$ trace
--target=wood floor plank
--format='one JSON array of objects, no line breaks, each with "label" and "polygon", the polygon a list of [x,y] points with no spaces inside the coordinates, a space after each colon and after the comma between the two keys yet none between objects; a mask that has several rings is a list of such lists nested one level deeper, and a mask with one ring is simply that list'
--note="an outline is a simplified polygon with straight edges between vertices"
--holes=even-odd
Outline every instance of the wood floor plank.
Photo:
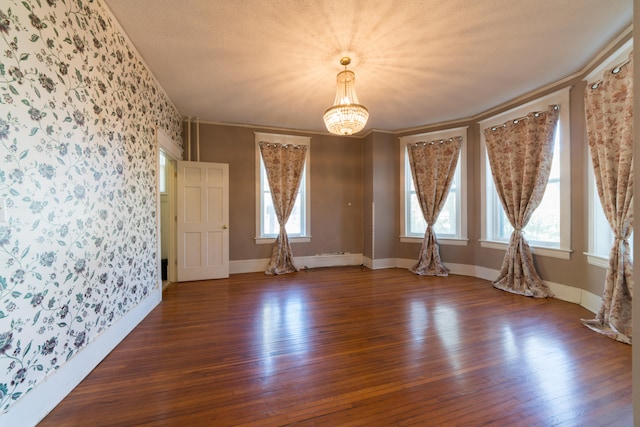
[{"label": "wood floor plank", "polygon": [[441,278],[415,276],[405,269],[369,270],[355,267],[315,269],[277,277],[243,273],[221,280],[173,284],[165,291],[162,303],[64,400],[39,425],[44,426],[278,426],[287,425],[316,426],[463,425],[467,426],[632,425],[631,347],[600,336],[581,325],[580,319],[594,316],[580,306],[552,299],[532,299],[499,291],[483,280],[464,276]]}]

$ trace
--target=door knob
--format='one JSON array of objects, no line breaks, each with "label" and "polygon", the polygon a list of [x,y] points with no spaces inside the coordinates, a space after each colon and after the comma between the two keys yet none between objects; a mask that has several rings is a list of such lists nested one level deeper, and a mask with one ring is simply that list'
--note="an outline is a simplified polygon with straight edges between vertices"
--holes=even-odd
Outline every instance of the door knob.
[{"label": "door knob", "polygon": [[225,223],[225,225],[223,225],[223,229],[228,229],[228,227]]}]

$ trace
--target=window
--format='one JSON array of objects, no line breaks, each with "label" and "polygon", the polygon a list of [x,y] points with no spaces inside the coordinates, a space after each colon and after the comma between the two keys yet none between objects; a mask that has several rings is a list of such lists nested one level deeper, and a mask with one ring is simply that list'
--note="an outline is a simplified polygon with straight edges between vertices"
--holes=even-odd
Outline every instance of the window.
[{"label": "window", "polygon": [[614,237],[605,215],[598,195],[593,168],[590,157],[588,160],[588,181],[589,195],[588,199],[589,207],[589,251],[586,255],[590,264],[596,265],[607,268],[609,255],[613,243]]},{"label": "window", "polygon": [[159,153],[159,185],[160,193],[165,194],[167,193],[167,169],[166,165],[167,161],[165,154],[161,151]]},{"label": "window", "polygon": [[[588,160],[588,178],[589,196],[588,200],[589,206],[589,252],[586,253],[589,263],[595,265],[606,268],[608,267],[608,259],[614,240],[614,235],[604,213],[597,190],[593,168],[590,158]],[[633,231],[629,238],[629,242],[631,250],[630,255],[633,260]]]},{"label": "window", "polygon": [[[589,250],[585,254],[589,263],[595,265],[605,268],[608,268],[608,259],[614,240],[614,236],[606,218],[598,195],[597,190],[590,152],[587,156],[588,184],[589,195],[588,200],[589,232]],[[596,81],[601,79],[604,72],[625,61],[628,57],[633,47],[631,39],[616,52],[604,61],[586,77],[587,85],[592,84]],[[631,256],[633,260],[633,232],[629,240],[631,247]]]},{"label": "window", "polygon": [[426,229],[426,224],[417,198],[408,156],[407,145],[413,143],[423,141],[431,141],[461,136],[463,139],[455,175],[445,204],[434,226],[434,230],[440,244],[467,245],[466,226],[466,189],[463,184],[466,180],[466,149],[467,127],[400,137],[401,181],[401,242],[417,242],[423,239]]},{"label": "window", "polygon": [[290,242],[310,242],[310,190],[309,168],[310,150],[310,137],[261,133],[255,132],[256,169],[257,182],[256,195],[256,243],[272,243],[279,234],[279,226],[273,203],[266,173],[259,146],[261,141],[274,143],[304,145],[308,146],[304,168],[295,204],[291,214],[285,226]]},{"label": "window", "polygon": [[566,88],[480,122],[481,152],[482,224],[482,233],[481,246],[505,250],[513,230],[505,214],[495,187],[489,164],[484,137],[484,129],[524,116],[531,112],[543,110],[554,104],[560,106],[559,120],[555,133],[555,140],[553,158],[550,176],[541,204],[536,210],[524,230],[524,234],[535,254],[560,258],[569,259],[570,249],[570,175],[569,88]]}]

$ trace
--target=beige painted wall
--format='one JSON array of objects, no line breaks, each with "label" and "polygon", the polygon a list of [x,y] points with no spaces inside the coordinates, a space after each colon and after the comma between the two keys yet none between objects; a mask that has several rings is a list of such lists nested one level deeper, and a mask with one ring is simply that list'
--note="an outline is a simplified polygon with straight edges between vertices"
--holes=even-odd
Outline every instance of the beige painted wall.
[{"label": "beige painted wall", "polygon": [[[301,256],[341,252],[362,253],[362,149],[363,143],[362,139],[293,132],[286,132],[290,134],[310,136],[311,232],[312,238],[310,243],[292,243],[294,255]],[[284,133],[257,128],[200,123],[200,162],[229,163],[230,219],[230,260],[245,260],[270,258],[272,245],[255,243],[256,232],[255,219],[256,206],[255,141],[254,132]],[[196,125],[192,123],[192,160],[196,160]]]},{"label": "beige painted wall", "polygon": [[373,259],[373,239],[372,230],[373,222],[372,205],[374,201],[373,184],[374,165],[373,158],[373,137],[374,133],[370,133],[363,138],[363,147],[362,151],[363,165],[363,256]]},{"label": "beige painted wall", "polygon": [[[372,185],[375,218],[373,235],[375,240],[374,253],[374,259],[387,259],[396,257],[399,232],[399,206],[397,202],[399,195],[399,169],[396,161],[397,139],[394,135],[374,132],[371,139],[372,159],[372,166],[373,174],[371,183],[365,183],[365,185]],[[365,233],[371,233],[371,229],[365,229]],[[371,209],[371,205],[366,208]]]}]

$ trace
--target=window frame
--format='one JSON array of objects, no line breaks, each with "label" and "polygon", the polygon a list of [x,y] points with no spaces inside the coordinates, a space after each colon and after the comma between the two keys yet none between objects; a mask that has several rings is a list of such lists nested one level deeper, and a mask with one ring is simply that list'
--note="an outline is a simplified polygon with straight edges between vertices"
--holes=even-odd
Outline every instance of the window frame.
[{"label": "window frame", "polygon": [[504,250],[508,247],[509,241],[495,239],[494,230],[496,219],[495,209],[502,209],[495,189],[488,160],[484,130],[524,116],[533,111],[541,111],[554,104],[560,106],[559,119],[559,137],[560,187],[560,240],[558,246],[551,246],[529,243],[533,253],[537,255],[563,259],[570,259],[571,249],[571,165],[570,148],[571,144],[570,123],[570,87],[564,88],[483,120],[479,121],[480,146],[481,224],[481,236],[480,243],[481,247]]},{"label": "window frame", "polygon": [[[587,258],[587,262],[592,265],[608,269],[609,255],[614,238],[614,236],[605,217],[603,222],[601,214],[603,214],[597,190],[591,157],[590,150],[588,148],[586,159],[588,190],[588,252],[583,253]],[[631,39],[626,42],[611,55],[603,61],[585,77],[587,87],[592,84],[602,79],[603,74],[617,65],[625,61],[629,56],[633,48],[633,40]],[[604,245],[597,236],[601,236],[603,231],[607,231],[608,238],[608,247],[605,255],[597,248],[600,244]],[[632,237],[629,244],[633,245]],[[606,226],[606,230],[601,229]]]},{"label": "window frame", "polygon": [[459,174],[458,209],[456,213],[456,221],[458,232],[456,236],[447,235],[441,236],[436,233],[439,245],[467,246],[469,240],[467,235],[467,140],[468,126],[465,126],[399,137],[400,162],[400,241],[406,243],[419,243],[423,241],[425,235],[407,234],[407,217],[408,189],[407,180],[412,176],[407,160],[407,145],[418,142],[463,137],[457,167]]},{"label": "window frame", "polygon": [[259,143],[263,142],[300,145],[307,145],[307,150],[305,160],[303,182],[304,183],[299,190],[304,192],[304,204],[303,209],[304,227],[304,231],[301,235],[289,236],[290,243],[311,242],[311,233],[310,210],[311,206],[310,181],[310,148],[311,137],[257,132],[254,132],[255,138],[255,149],[256,205],[256,233],[255,238],[256,244],[273,244],[276,240],[278,236],[264,234],[263,229],[264,226],[262,214],[264,198],[262,188],[262,175],[261,171],[262,159],[260,151]]}]

